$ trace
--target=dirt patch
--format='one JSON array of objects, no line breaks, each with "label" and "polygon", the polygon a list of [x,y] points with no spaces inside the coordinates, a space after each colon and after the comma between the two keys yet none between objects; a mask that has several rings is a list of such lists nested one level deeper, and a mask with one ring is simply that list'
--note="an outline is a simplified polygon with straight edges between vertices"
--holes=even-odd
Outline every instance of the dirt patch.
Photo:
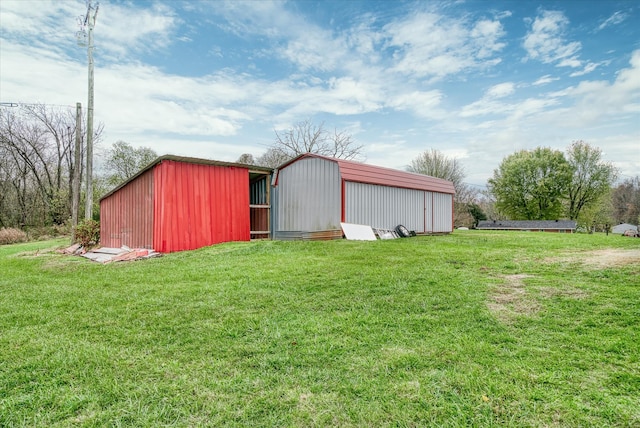
[{"label": "dirt patch", "polygon": [[534,276],[525,274],[518,274],[514,275],[508,275],[503,277],[505,283],[495,286],[489,295],[489,300],[487,304],[489,310],[501,320],[508,323],[514,316],[535,314],[540,310],[540,306],[534,297],[530,296],[526,289],[524,280]]},{"label": "dirt patch", "polygon": [[552,287],[546,287],[540,288],[538,290],[541,296],[547,298],[560,297],[579,300],[587,297],[590,295],[586,291],[576,288],[566,288],[560,289]]},{"label": "dirt patch", "polygon": [[592,252],[585,253],[583,260],[582,260],[584,264],[600,268],[609,267],[615,267],[624,266],[632,264],[640,264],[640,248],[636,249],[608,249],[592,251]]},{"label": "dirt patch", "polygon": [[563,256],[545,259],[546,263],[580,263],[590,268],[597,269],[616,267],[621,267],[633,264],[640,264],[640,248],[636,249],[607,249],[568,254]]},{"label": "dirt patch", "polygon": [[588,298],[589,294],[587,291],[574,287],[560,285],[552,286],[529,285],[525,284],[525,280],[529,278],[535,278],[535,275],[521,274],[508,275],[500,277],[505,281],[503,283],[495,286],[491,289],[488,298],[487,307],[499,320],[508,324],[512,322],[517,316],[530,316],[534,315],[542,310],[545,299],[557,297],[576,300]]},{"label": "dirt patch", "polygon": [[53,247],[49,248],[40,249],[33,251],[27,251],[15,254],[15,257],[28,258],[33,258],[45,256],[51,256],[57,254],[58,247]]}]

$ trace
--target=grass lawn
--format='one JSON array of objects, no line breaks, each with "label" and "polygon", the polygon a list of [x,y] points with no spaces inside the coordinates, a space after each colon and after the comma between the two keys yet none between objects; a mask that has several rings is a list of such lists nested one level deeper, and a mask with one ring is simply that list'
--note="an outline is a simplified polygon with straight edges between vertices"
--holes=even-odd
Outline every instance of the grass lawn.
[{"label": "grass lawn", "polygon": [[640,239],[598,235],[467,231],[450,235],[370,242],[253,242],[224,244],[149,260],[102,265],[77,257],[59,255],[44,249],[66,244],[61,240],[0,247],[0,426],[136,426],[364,426],[368,427],[457,426],[601,426],[640,427]]}]

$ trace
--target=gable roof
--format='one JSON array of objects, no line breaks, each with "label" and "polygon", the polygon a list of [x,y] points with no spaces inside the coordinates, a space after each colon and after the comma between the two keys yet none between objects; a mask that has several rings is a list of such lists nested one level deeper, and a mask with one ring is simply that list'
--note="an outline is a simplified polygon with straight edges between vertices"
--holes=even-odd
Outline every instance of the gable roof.
[{"label": "gable roof", "polygon": [[627,230],[638,230],[638,226],[627,223],[621,223],[623,224],[619,224],[612,227],[612,233],[623,233]]},{"label": "gable roof", "polygon": [[531,229],[562,230],[576,230],[577,222],[573,220],[494,220],[492,221],[479,221],[476,227],[478,229],[501,230],[527,230]]},{"label": "gable roof", "polygon": [[455,188],[451,181],[425,175],[378,166],[370,165],[355,161],[333,158],[311,153],[305,153],[281,165],[278,170],[283,169],[292,164],[306,158],[317,158],[337,163],[341,178],[346,181],[380,185],[428,191],[433,191],[441,193],[455,194]]}]

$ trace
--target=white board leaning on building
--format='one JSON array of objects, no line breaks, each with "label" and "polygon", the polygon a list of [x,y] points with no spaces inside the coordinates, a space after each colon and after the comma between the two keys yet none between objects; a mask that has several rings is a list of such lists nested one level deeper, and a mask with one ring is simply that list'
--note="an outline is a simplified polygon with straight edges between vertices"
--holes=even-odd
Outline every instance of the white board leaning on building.
[{"label": "white board leaning on building", "polygon": [[272,239],[298,239],[320,237],[341,236],[340,223],[364,224],[379,229],[394,229],[399,223],[419,234],[452,233],[453,229],[453,199],[455,192],[453,182],[428,176],[346,160],[331,158],[313,154],[303,154],[280,166],[273,174],[272,189]]}]

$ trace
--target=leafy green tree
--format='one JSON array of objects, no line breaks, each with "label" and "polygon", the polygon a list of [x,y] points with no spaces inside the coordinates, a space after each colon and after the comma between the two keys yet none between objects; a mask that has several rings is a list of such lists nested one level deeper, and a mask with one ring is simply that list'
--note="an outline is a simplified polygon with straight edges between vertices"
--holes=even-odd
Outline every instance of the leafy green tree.
[{"label": "leafy green tree", "polygon": [[612,200],[611,195],[612,191],[610,188],[609,191],[595,202],[587,205],[583,208],[577,221],[579,228],[585,230],[593,230],[594,226],[598,230],[605,231],[605,225],[613,226],[617,224],[613,218]]},{"label": "leafy green tree", "polygon": [[513,219],[535,220],[556,219],[560,217],[563,211],[562,198],[566,191],[571,180],[572,174],[571,167],[561,152],[547,148],[539,147],[531,151],[523,150],[506,157],[495,171],[493,177],[488,181],[490,190],[496,198],[496,209]]},{"label": "leafy green tree", "polygon": [[472,203],[468,205],[468,210],[469,214],[473,217],[474,221],[474,227],[477,226],[478,222],[480,221],[487,220],[487,216],[486,215],[480,206],[476,203]]},{"label": "leafy green tree", "polygon": [[572,177],[567,189],[567,214],[570,219],[578,219],[583,210],[597,204],[600,199],[608,194],[617,177],[617,172],[615,167],[611,163],[602,161],[602,154],[600,149],[592,147],[588,144],[582,141],[576,141],[571,145],[567,151],[567,159],[572,171]]},{"label": "leafy green tree", "polygon": [[142,169],[158,157],[155,151],[147,147],[134,148],[129,144],[123,141],[117,141],[108,152],[105,164],[107,171],[107,182],[111,187],[116,186],[132,177]]}]

